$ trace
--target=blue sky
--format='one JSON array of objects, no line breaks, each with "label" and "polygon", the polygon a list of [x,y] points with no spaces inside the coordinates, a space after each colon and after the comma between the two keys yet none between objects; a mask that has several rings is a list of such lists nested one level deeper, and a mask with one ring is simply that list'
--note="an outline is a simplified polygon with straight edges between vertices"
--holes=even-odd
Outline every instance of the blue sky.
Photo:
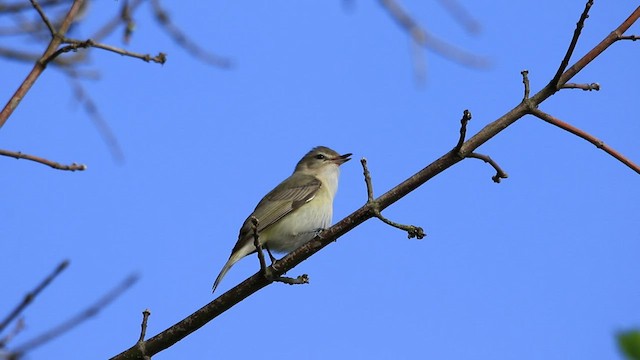
[{"label": "blue sky", "polygon": [[[433,33],[469,51],[490,58],[494,66],[484,70],[466,68],[426,51],[426,81],[419,85],[413,73],[411,41],[377,2],[356,1],[346,9],[342,2],[222,1],[167,6],[174,22],[203,47],[235,61],[233,70],[221,70],[201,63],[175,45],[154,22],[146,6],[137,13],[137,29],[128,48],[136,52],[168,53],[168,62],[162,66],[92,49],[90,68],[100,70],[101,80],[83,83],[118,138],[126,161],[115,162],[90,119],[77,103],[64,75],[48,68],[0,132],[0,148],[26,152],[61,162],[88,164],[87,172],[61,172],[27,161],[1,158],[0,251],[4,286],[0,306],[4,314],[64,258],[72,264],[23,314],[27,327],[10,345],[17,345],[77,313],[132,273],[140,274],[140,282],[91,320],[30,354],[30,359],[80,359],[113,357],[138,339],[142,310],[150,308],[148,336],[160,332],[212,300],[211,285],[234,245],[239,227],[263,195],[290,174],[299,158],[316,144],[367,158],[378,196],[454,147],[463,109],[470,109],[474,116],[467,129],[471,135],[516,105],[522,98],[521,70],[528,69],[533,93],[545,85],[554,74],[573,33],[584,1],[463,3],[483,27],[479,35],[468,35],[437,2],[405,1],[405,8]],[[493,169],[478,160],[466,160],[443,173],[383,212],[391,220],[423,226],[428,236],[420,242],[375,220],[369,220],[289,273],[310,275],[310,285],[293,287],[273,283],[153,359],[218,358],[280,358],[591,359],[620,359],[613,336],[617,331],[639,326],[640,182],[637,174],[585,141],[531,117],[523,118],[477,150],[496,160],[510,176],[499,185],[492,182]],[[574,82],[600,82],[602,91],[562,90],[540,108],[596,136],[635,161],[640,161],[636,104],[640,79],[634,62],[640,55],[638,43],[618,42],[575,78]],[[593,47],[633,11],[634,5],[623,2],[596,2],[573,60]],[[334,211],[334,223],[364,204],[367,194],[358,160],[343,165]],[[104,1],[94,5],[75,36],[84,37],[120,9],[121,1]],[[0,98],[8,99],[30,69],[30,65],[2,62]],[[220,294],[255,272],[259,262],[250,256],[233,267],[219,287]],[[105,41],[123,47],[116,35]],[[640,34],[637,24],[629,33]]]}]

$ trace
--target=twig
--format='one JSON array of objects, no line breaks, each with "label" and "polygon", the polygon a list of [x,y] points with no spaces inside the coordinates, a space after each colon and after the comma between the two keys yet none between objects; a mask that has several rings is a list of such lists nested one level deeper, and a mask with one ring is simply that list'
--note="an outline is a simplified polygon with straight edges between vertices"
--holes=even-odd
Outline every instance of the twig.
[{"label": "twig", "polygon": [[37,0],[30,0],[30,1],[32,5],[36,10],[47,27],[52,37],[55,37],[56,33],[57,33],[54,27],[49,20],[47,16],[40,5]]},{"label": "twig", "polygon": [[617,40],[629,40],[633,41],[640,40],[640,36],[636,35],[632,35],[624,36],[620,35],[622,36],[618,36]]},{"label": "twig", "polygon": [[[260,263],[260,268],[262,273],[266,279],[270,282],[274,281],[292,285],[305,284],[309,284],[309,278],[307,274],[301,275],[295,278],[293,278],[282,276],[275,276],[272,271],[271,267],[267,267],[263,252],[263,249],[259,241],[259,237],[258,230],[259,221],[256,217],[252,216],[251,219],[254,242]],[[274,259],[270,252],[269,253],[269,254],[272,259],[272,263]]]},{"label": "twig", "polygon": [[12,341],[25,327],[25,323],[23,318],[19,318],[21,319],[18,319],[13,329],[2,338],[0,338],[0,359],[4,359],[2,349],[6,348],[6,345]]},{"label": "twig", "polygon": [[57,36],[53,36],[42,57],[41,60],[36,62],[32,70],[21,84],[0,113],[0,128],[3,126],[29,90],[46,67],[46,62],[42,61],[52,55],[61,43],[62,42],[62,38],[67,31],[82,5],[83,0],[75,0],[64,18],[57,32]]},{"label": "twig", "polygon": [[232,67],[232,62],[228,59],[204,50],[196,43],[191,41],[179,28],[172,23],[168,14],[161,6],[159,0],[152,0],[151,3],[155,14],[155,18],[179,46],[181,46],[195,57],[209,64],[223,68],[228,68]]},{"label": "twig", "polygon": [[141,331],[140,336],[138,342],[143,342],[146,336],[147,325],[148,319],[151,314],[150,310],[149,309],[145,309],[142,313],[143,315],[143,319],[141,325]]},{"label": "twig", "polygon": [[56,266],[56,267],[51,274],[50,274],[39,284],[30,292],[26,294],[21,303],[17,305],[15,309],[9,313],[9,314],[0,324],[0,332],[2,332],[10,322],[17,317],[35,298],[41,291],[45,288],[63,271],[67,268],[69,264],[69,260],[65,260]]},{"label": "twig", "polygon": [[529,99],[530,93],[530,83],[528,77],[528,70],[522,70],[521,73],[523,79],[524,91],[523,101],[525,101]]},{"label": "twig", "polygon": [[78,40],[65,38],[63,42],[69,45],[60,48],[48,57],[43,60],[45,64],[48,63],[60,55],[67,52],[76,51],[81,48],[86,48],[93,47],[116,53],[121,55],[140,59],[146,62],[153,62],[163,64],[166,62],[166,54],[160,52],[157,56],[152,56],[149,54],[143,54],[132,52],[116,47],[96,42],[90,39],[82,41]]},{"label": "twig", "polygon": [[454,151],[459,152],[463,144],[466,137],[467,125],[468,122],[472,119],[472,115],[468,109],[463,110],[463,117],[462,115],[461,121],[460,134],[458,142],[454,148]]},{"label": "twig", "polygon": [[24,159],[47,165],[54,169],[72,171],[82,171],[87,169],[87,165],[73,163],[69,165],[64,165],[44,158],[22,153],[23,152],[17,152],[1,149],[0,150],[0,155],[10,157],[17,159]]},{"label": "twig", "polygon": [[32,350],[67,332],[96,315],[135,283],[138,279],[138,275],[130,275],[121,283],[88,308],[64,322],[14,349],[14,354],[23,355],[28,351]]},{"label": "twig", "polygon": [[378,203],[374,200],[372,180],[367,165],[367,159],[362,157],[361,162],[363,169],[363,173],[367,189],[367,205],[374,216],[388,225],[407,232],[409,239],[414,238],[421,239],[425,237],[426,235],[421,227],[397,223],[386,218],[382,215]]},{"label": "twig", "polygon": [[72,81],[72,85],[76,99],[80,102],[92,121],[106,145],[114,160],[118,163],[123,163],[125,158],[124,154],[116,136],[109,125],[109,123],[105,120],[95,104],[84,89],[79,81],[76,80]]},{"label": "twig", "polygon": [[508,178],[508,174],[501,169],[501,168],[493,159],[486,155],[473,152],[467,155],[467,158],[474,158],[482,160],[486,163],[490,164],[496,171],[496,175],[493,176],[492,179],[495,183],[500,183],[502,179]]},{"label": "twig", "polygon": [[[10,4],[3,3],[0,4],[0,12],[4,14],[12,13],[16,13],[27,10],[33,6],[23,2],[17,2]],[[54,5],[58,4],[62,2],[62,0],[41,0],[42,5],[47,6]]]},{"label": "twig", "polygon": [[[91,38],[95,41],[100,42],[114,31],[123,20],[122,13],[119,13],[109,21],[101,28],[97,31],[94,34]],[[133,13],[145,0],[134,0],[127,4],[129,13]]]},{"label": "twig", "polygon": [[620,39],[618,38],[635,23],[640,16],[640,6],[638,6],[623,22],[597,45],[564,72],[557,82],[558,83],[549,83],[556,87],[556,89],[564,84],[568,81],[610,46]]},{"label": "twig", "polygon": [[600,90],[600,86],[598,83],[584,84],[570,83],[566,83],[560,88],[565,89],[581,89],[585,91],[598,91]]},{"label": "twig", "polygon": [[564,72],[568,65],[576,46],[585,22],[588,17],[589,10],[593,4],[593,0],[588,0],[582,13],[576,25],[572,39],[565,55],[555,75],[550,83],[557,89],[560,89],[562,85],[559,81]]},{"label": "twig", "polygon": [[267,273],[267,268],[266,263],[262,249],[259,239],[258,229],[259,221],[255,216],[252,216],[251,219],[254,243],[259,260],[260,266],[261,271],[264,273],[265,277],[269,278],[269,275]]},{"label": "twig", "polygon": [[379,0],[382,5],[397,23],[403,27],[410,35],[415,42],[432,50],[437,54],[456,62],[467,66],[479,68],[486,68],[490,66],[489,61],[485,58],[469,53],[446,42],[430,34],[423,28],[394,0]]},{"label": "twig", "polygon": [[440,3],[445,7],[458,23],[462,24],[466,31],[474,34],[480,32],[481,26],[479,22],[474,19],[468,11],[456,0],[439,0]]},{"label": "twig", "polygon": [[604,151],[636,172],[640,175],[640,166],[639,166],[623,155],[608,146],[602,141],[596,138],[590,134],[580,129],[538,109],[533,109],[531,114],[547,122],[586,140],[594,145],[598,148]]}]

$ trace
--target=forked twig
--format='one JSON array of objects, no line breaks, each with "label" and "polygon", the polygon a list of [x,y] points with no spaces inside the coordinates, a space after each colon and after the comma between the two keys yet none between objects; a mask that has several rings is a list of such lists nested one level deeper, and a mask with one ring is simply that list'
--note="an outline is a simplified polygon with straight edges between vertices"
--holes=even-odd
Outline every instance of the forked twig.
[{"label": "forked twig", "polygon": [[386,224],[401,230],[406,231],[409,239],[413,238],[422,239],[426,236],[423,229],[420,227],[412,225],[406,225],[395,222],[388,219],[382,215],[379,207],[376,201],[375,202],[371,176],[367,166],[367,159],[362,157],[361,162],[363,168],[363,172],[367,189],[367,205],[374,216]]}]

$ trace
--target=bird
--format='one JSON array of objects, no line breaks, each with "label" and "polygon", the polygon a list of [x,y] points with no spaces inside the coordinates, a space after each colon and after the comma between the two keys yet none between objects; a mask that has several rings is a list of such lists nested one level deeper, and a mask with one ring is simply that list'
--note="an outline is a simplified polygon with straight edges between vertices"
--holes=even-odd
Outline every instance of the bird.
[{"label": "bird", "polygon": [[244,257],[256,252],[252,219],[256,218],[258,222],[257,231],[260,245],[266,248],[271,256],[270,250],[280,253],[289,253],[309,241],[317,234],[331,225],[333,210],[333,200],[337,191],[340,166],[350,160],[351,153],[341,155],[337,152],[325,146],[317,146],[304,155],[297,164],[293,173],[262,198],[254,210],[244,222],[239,232],[238,239],[227,262],[223,266],[212,287],[213,293],[225,275],[234,264]]}]

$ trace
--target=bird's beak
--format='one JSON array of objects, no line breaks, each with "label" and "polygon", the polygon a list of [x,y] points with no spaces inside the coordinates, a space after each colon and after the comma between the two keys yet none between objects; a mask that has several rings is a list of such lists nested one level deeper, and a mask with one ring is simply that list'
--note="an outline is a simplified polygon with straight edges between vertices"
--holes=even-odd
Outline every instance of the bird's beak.
[{"label": "bird's beak", "polygon": [[351,157],[352,153],[346,153],[348,154],[341,155],[333,160],[337,165],[341,165],[350,160],[351,160],[350,155]]}]

